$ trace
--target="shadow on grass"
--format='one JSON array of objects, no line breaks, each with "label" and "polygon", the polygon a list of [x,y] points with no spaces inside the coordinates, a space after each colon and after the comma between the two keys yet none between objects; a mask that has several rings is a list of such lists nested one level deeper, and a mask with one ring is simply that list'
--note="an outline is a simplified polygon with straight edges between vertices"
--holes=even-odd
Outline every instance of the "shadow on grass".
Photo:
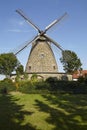
[{"label": "shadow on grass", "polygon": [[19,105],[15,102],[19,100],[18,98],[13,98],[13,96],[9,95],[0,95],[0,130],[35,130],[35,129],[32,125],[28,123],[29,124],[23,124],[24,118],[26,115],[30,115],[29,116],[33,113],[32,112],[28,112],[23,110],[24,105]]},{"label": "shadow on grass", "polygon": [[43,102],[39,100],[36,100],[36,107],[37,107],[39,111],[47,113],[49,113],[49,117],[46,118],[46,122],[50,124],[53,124],[54,128],[51,130],[87,130],[87,100],[86,102],[87,98],[87,95],[73,95],[66,94],[62,95],[42,95],[48,103]]}]

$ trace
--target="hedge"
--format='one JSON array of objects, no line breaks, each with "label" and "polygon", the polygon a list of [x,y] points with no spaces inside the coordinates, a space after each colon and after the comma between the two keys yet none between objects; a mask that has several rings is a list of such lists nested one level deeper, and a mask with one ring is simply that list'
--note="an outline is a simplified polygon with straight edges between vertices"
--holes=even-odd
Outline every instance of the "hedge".
[{"label": "hedge", "polygon": [[0,82],[0,93],[7,93],[11,91],[18,91],[24,93],[42,93],[40,94],[47,93],[66,93],[81,94],[87,94],[87,82],[83,82],[71,81],[60,81],[54,78],[49,78],[45,81],[35,81],[35,82],[31,80],[32,81],[21,81],[17,82],[17,87],[15,82],[14,84],[11,80],[7,79],[4,80]]},{"label": "hedge", "polygon": [[5,78],[7,79],[5,79],[1,81],[0,82],[0,93],[4,93],[2,94],[7,93],[8,93],[12,91],[16,91],[15,83],[12,82],[12,80]]}]

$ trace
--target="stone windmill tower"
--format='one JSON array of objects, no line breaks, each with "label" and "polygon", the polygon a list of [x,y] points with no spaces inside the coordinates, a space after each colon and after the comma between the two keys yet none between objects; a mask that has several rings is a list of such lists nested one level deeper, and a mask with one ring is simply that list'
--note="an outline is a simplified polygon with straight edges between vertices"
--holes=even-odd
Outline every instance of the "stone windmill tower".
[{"label": "stone windmill tower", "polygon": [[28,59],[26,66],[25,72],[26,71],[28,73],[51,73],[49,74],[54,73],[58,73],[58,68],[55,58],[54,54],[51,47],[51,44],[53,44],[62,51],[63,51],[62,47],[56,42],[46,34],[47,31],[62,19],[65,17],[66,13],[61,17],[59,19],[55,20],[50,24],[46,27],[44,31],[40,30],[35,24],[30,21],[28,17],[27,18],[25,14],[24,16],[24,13],[20,10],[16,10],[16,12],[22,16],[31,26],[32,24],[32,27],[38,31],[38,34],[30,41],[25,44],[25,45],[15,52],[15,56],[16,55],[30,44],[32,44],[32,46]]},{"label": "stone windmill tower", "polygon": [[52,49],[51,50],[51,45],[49,44],[51,44],[46,38],[42,37],[38,38],[33,44],[32,42],[32,47],[28,60],[26,67],[26,71],[27,73],[32,72],[58,72],[58,70],[56,62]]}]

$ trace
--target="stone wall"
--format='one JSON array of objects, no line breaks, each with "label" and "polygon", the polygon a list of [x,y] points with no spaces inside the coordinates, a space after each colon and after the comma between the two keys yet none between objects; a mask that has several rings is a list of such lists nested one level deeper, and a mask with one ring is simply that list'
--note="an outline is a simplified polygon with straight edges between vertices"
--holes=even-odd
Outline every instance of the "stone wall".
[{"label": "stone wall", "polygon": [[[45,80],[50,77],[55,77],[59,80],[63,80],[68,81],[66,80],[71,81],[72,81],[72,75],[64,73],[28,73],[28,79],[30,80],[33,75],[36,74],[38,78],[38,79],[42,79]],[[14,83],[16,76],[16,75],[12,75],[11,78]],[[24,76],[22,74],[20,77],[20,80],[24,80]]]},{"label": "stone wall", "polygon": [[[37,77],[40,78],[44,79],[45,80],[50,77],[55,77],[59,80],[67,80],[72,81],[72,75],[64,73],[36,73]],[[29,75],[28,73],[29,79],[31,79],[31,78],[33,74],[34,73],[30,73]]]},{"label": "stone wall", "polygon": [[31,73],[36,72],[34,73],[41,72],[58,72],[58,69],[54,54],[53,55],[53,51],[52,51],[50,43],[45,39],[41,40],[43,39],[38,39],[35,43],[35,45],[33,45],[28,59],[25,71],[27,73],[33,72]]}]

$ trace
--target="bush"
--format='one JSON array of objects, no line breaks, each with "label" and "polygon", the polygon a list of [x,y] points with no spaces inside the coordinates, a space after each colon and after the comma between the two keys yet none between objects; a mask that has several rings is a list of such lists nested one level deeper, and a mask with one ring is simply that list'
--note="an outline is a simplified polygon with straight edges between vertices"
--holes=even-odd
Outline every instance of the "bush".
[{"label": "bush", "polygon": [[84,80],[85,84],[87,84],[87,75]]},{"label": "bush", "polygon": [[46,92],[47,93],[49,89],[49,84],[43,81],[32,82],[32,80],[30,81],[23,81],[19,82],[18,92],[19,91],[23,93],[41,93]]},{"label": "bush", "polygon": [[85,93],[83,94],[87,93],[87,85],[85,84],[86,83],[81,80],[82,81],[62,81],[54,80],[53,78],[49,78],[45,81],[49,83],[50,87],[49,86],[49,91],[53,92],[64,93],[75,93],[73,94],[79,93],[77,94],[83,93],[81,94]]},{"label": "bush", "polygon": [[22,81],[17,82],[18,86],[9,79],[4,79],[4,80],[0,82],[0,93],[6,94],[7,93],[11,91],[15,91],[15,90],[19,91],[23,93],[42,93],[40,94],[47,93],[71,93],[78,94],[76,93],[81,94],[87,94],[87,86],[85,82],[73,81],[59,81],[55,78],[51,78],[51,77],[49,78],[45,81],[38,81],[34,80],[28,81],[30,80]]},{"label": "bush", "polygon": [[46,79],[46,83],[50,84],[49,85],[49,90],[52,91],[56,91],[58,87],[58,82],[57,84],[58,80],[56,77],[50,77]]},{"label": "bush", "polygon": [[2,80],[0,83],[0,93],[7,93],[11,91],[15,91],[16,89],[15,85],[12,81],[12,80],[5,78],[7,79]]},{"label": "bush", "polygon": [[36,88],[36,90],[49,90],[50,85],[46,82],[44,81],[40,81],[35,84]]},{"label": "bush", "polygon": [[85,77],[81,76],[78,78],[78,82],[82,83],[83,81],[84,83],[84,78]]},{"label": "bush", "polygon": [[23,81],[19,82],[18,92],[19,91],[23,93],[31,93],[35,90],[35,86],[29,81]]},{"label": "bush", "polygon": [[46,79],[46,82],[50,83],[54,83],[59,80],[55,77],[50,77]]}]

